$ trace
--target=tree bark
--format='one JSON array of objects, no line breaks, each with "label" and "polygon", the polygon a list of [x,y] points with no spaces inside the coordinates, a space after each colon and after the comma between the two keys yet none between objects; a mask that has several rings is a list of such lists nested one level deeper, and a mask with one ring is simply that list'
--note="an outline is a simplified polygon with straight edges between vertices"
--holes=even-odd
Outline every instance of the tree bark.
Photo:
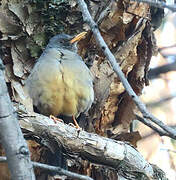
[{"label": "tree bark", "polygon": [[8,166],[10,170],[11,174],[11,179],[17,180],[26,179],[34,180],[35,178],[32,164],[30,158],[30,153],[28,149],[27,145],[24,139],[17,119],[16,114],[10,100],[5,82],[3,71],[4,67],[0,58],[0,82],[1,86],[0,91],[0,138],[2,142],[3,147],[4,147],[7,158]]},{"label": "tree bark", "polygon": [[[66,0],[60,1],[46,1],[8,0],[3,0],[0,6],[0,38],[2,46],[0,50],[5,67],[6,73],[6,80],[11,99],[19,103],[24,104],[27,109],[31,109],[31,103],[23,89],[24,81],[29,74],[36,60],[41,54],[48,41],[52,36],[63,32],[69,34],[74,35],[82,31],[87,31],[87,37],[78,44],[79,48],[79,53],[90,68],[94,75],[95,79],[94,83],[95,101],[86,118],[86,121],[83,123],[86,131],[93,132],[106,137],[112,137],[123,132],[128,132],[130,122],[135,118],[134,112],[136,109],[135,105],[124,89],[121,82],[112,69],[102,52],[97,46],[92,33],[83,20],[81,12],[75,0],[70,1]],[[119,62],[121,68],[137,95],[140,95],[144,86],[148,84],[147,73],[151,57],[155,50],[155,40],[151,28],[148,15],[150,10],[148,5],[140,3],[119,0],[119,1],[91,1],[86,1],[92,17],[98,25],[102,35],[108,46]],[[96,179],[102,180],[106,175],[106,179],[117,179],[117,172],[110,169],[106,170],[104,166],[100,168],[95,167],[86,161],[76,162],[71,165],[73,171],[90,175]],[[37,161],[41,159],[48,163],[48,159],[44,152],[53,150],[34,143],[38,140],[34,138],[35,141],[28,141],[32,157]]]},{"label": "tree bark", "polygon": [[154,174],[152,167],[147,161],[145,161],[141,154],[133,147],[131,145],[121,141],[116,141],[108,138],[102,137],[96,134],[85,132],[87,131],[80,130],[60,122],[56,124],[52,120],[45,116],[34,113],[30,114],[20,114],[19,118],[21,126],[21,128],[36,136],[42,137],[42,142],[56,142],[47,144],[52,149],[56,148],[53,146],[62,146],[66,154],[76,158],[80,157],[89,161],[100,165],[105,165],[113,168],[117,170],[120,169],[120,171],[127,172],[133,174],[134,172],[141,173],[147,177],[152,178]]}]

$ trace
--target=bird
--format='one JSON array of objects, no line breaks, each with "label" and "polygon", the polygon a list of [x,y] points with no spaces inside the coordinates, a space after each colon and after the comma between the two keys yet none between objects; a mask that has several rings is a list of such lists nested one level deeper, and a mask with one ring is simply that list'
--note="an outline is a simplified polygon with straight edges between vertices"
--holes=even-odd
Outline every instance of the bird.
[{"label": "bird", "polygon": [[45,49],[41,55],[38,59],[33,68],[25,83],[25,87],[31,99],[32,99],[34,108],[40,113],[47,116],[55,117],[64,116],[68,117],[72,117],[75,124],[78,129],[79,127],[76,120],[81,113],[86,113],[90,108],[94,100],[93,80],[93,76],[91,72],[84,62],[80,55],[78,55],[77,50],[77,42],[84,38],[87,32],[83,32],[75,36],[73,36],[66,34],[60,34],[56,35],[50,39],[48,44]]}]

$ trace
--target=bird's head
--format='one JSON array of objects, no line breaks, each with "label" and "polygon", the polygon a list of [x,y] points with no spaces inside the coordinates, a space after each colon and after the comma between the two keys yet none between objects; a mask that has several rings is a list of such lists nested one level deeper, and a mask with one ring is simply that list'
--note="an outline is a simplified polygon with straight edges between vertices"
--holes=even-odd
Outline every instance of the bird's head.
[{"label": "bird's head", "polygon": [[47,46],[48,48],[52,48],[67,49],[72,51],[77,52],[77,42],[84,38],[86,34],[86,32],[83,32],[75,36],[71,36],[66,34],[62,34],[56,35],[50,39],[49,44]]}]

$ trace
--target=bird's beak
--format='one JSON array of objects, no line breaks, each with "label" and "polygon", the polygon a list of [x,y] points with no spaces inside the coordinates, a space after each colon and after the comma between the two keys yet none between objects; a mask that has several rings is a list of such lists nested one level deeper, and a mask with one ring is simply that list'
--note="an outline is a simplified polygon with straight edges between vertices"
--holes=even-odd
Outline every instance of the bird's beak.
[{"label": "bird's beak", "polygon": [[72,39],[70,41],[71,45],[72,44],[79,41],[84,38],[87,33],[88,32],[83,32],[77,35]]}]

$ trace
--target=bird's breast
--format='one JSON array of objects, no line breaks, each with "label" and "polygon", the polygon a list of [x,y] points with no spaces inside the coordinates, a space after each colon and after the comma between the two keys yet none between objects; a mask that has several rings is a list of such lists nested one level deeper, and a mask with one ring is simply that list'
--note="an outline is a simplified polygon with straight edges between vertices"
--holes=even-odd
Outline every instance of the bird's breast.
[{"label": "bird's breast", "polygon": [[83,68],[87,68],[85,64],[72,62],[60,63],[56,62],[48,63],[41,64],[30,76],[28,81],[30,81],[28,88],[31,96],[34,102],[34,104],[39,110],[42,114],[47,115],[52,115],[56,116],[61,115],[72,116],[72,115],[76,116],[80,113],[85,111],[89,108],[92,103],[93,99],[93,89],[91,81],[92,81],[89,70]]}]

